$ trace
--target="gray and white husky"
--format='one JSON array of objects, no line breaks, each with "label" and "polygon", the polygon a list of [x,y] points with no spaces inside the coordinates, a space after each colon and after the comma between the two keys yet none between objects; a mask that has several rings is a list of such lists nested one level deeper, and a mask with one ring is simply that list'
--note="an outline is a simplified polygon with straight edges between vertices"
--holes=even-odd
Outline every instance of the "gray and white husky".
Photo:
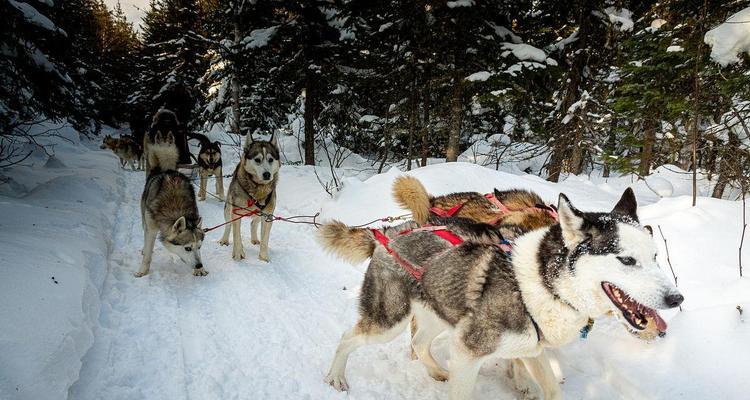
[{"label": "gray and white husky", "polygon": [[177,256],[185,263],[193,266],[193,274],[197,276],[207,275],[201,260],[200,250],[204,237],[194,191],[189,178],[177,171],[178,151],[171,131],[164,135],[157,131],[153,142],[149,146],[148,156],[150,169],[141,199],[141,210],[144,233],[143,259],[140,269],[135,273],[135,277],[141,277],[149,273],[155,241],[158,234],[166,249]]},{"label": "gray and white husky", "polygon": [[[412,341],[412,346],[432,377],[443,380],[449,377],[450,399],[470,399],[478,372],[485,358],[493,354],[512,361],[512,365],[529,373],[541,387],[545,399],[562,399],[562,391],[542,350],[564,345],[574,340],[588,320],[614,313],[632,333],[646,327],[646,315],[656,319],[663,330],[667,327],[655,310],[677,307],[684,299],[658,265],[655,246],[649,229],[640,226],[636,213],[637,205],[633,191],[628,188],[610,213],[581,212],[571,204],[565,195],[560,195],[558,209],[559,223],[524,235],[516,239],[511,260],[498,246],[470,238],[455,246],[431,232],[418,230],[403,235],[414,226],[410,223],[380,231],[389,238],[390,253],[370,229],[351,228],[336,222],[321,227],[321,240],[326,249],[350,261],[361,262],[372,257],[361,289],[359,321],[341,339],[325,381],[339,390],[348,390],[345,369],[349,354],[364,344],[389,342],[407,327],[412,316],[417,320],[418,330]],[[432,340],[445,329],[452,332],[449,373],[435,361],[430,352]],[[420,282],[405,271],[404,261],[424,269]]]},{"label": "gray and white husky", "polygon": [[[275,208],[276,198],[276,188],[280,166],[279,150],[275,135],[268,141],[254,141],[248,133],[248,138],[238,165],[235,170],[227,193],[225,207],[225,221],[230,221],[239,215],[259,211],[265,214],[272,214]],[[273,221],[259,214],[251,215],[251,243],[255,245],[260,244],[259,259],[263,261],[269,261],[268,250],[268,244]],[[234,260],[240,260],[246,258],[241,237],[241,219],[237,219],[230,224],[226,224],[223,236],[219,243],[223,245],[228,245],[230,232],[233,233],[232,243],[233,247],[232,256]],[[261,237],[259,242],[257,235],[257,229],[259,222],[261,226]]]}]

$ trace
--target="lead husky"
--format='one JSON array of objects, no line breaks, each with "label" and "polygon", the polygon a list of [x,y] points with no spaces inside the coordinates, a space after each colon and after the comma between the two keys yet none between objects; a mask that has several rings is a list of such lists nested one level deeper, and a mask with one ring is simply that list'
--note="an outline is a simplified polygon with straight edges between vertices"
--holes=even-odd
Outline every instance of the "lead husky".
[{"label": "lead husky", "polygon": [[360,301],[360,319],[354,327],[343,335],[326,379],[335,389],[346,390],[345,368],[349,353],[365,344],[389,342],[405,329],[412,314],[417,320],[419,329],[411,343],[433,378],[448,376],[430,354],[430,344],[435,337],[447,328],[452,331],[449,389],[451,399],[469,399],[479,370],[484,360],[493,353],[507,359],[520,359],[542,388],[545,399],[562,398],[561,390],[542,351],[546,347],[558,347],[573,341],[590,319],[613,313],[632,331],[646,327],[646,315],[656,319],[665,330],[667,326],[655,310],[677,307],[684,299],[656,263],[656,248],[648,230],[640,226],[636,212],[637,206],[633,191],[628,188],[611,213],[591,213],[578,211],[564,195],[560,195],[558,206],[559,224],[531,232],[517,239],[512,261],[496,246],[469,240],[455,246],[429,232],[423,231],[400,235],[401,227],[386,229],[384,233],[390,238],[389,248],[399,257],[426,269],[420,281],[409,275],[391,253],[378,243],[373,230],[347,227],[336,222],[321,227],[321,238],[325,248],[351,261],[359,262],[372,258],[365,276]]},{"label": "lead husky", "polygon": [[[249,135],[239,163],[235,170],[228,190],[225,207],[225,221],[229,221],[240,215],[258,211],[267,215],[272,214],[275,208],[276,196],[276,188],[280,166],[279,151],[275,135],[268,141],[255,141]],[[260,244],[259,259],[263,261],[269,261],[268,252],[268,242],[273,221],[261,215],[251,215],[251,244]],[[245,258],[245,254],[241,239],[241,219],[237,219],[233,222],[226,225],[223,236],[219,243],[223,245],[229,245],[229,233],[233,232],[233,249],[232,256],[234,260],[240,260]],[[257,224],[261,222],[261,240],[257,240]]]},{"label": "lead husky", "polygon": [[143,261],[140,269],[135,273],[135,277],[142,277],[149,272],[155,240],[158,234],[167,250],[176,255],[185,263],[193,266],[193,276],[203,276],[208,274],[202,264],[200,250],[204,236],[201,226],[202,220],[199,214],[193,188],[189,179],[184,175],[176,171],[177,162],[179,157],[172,133],[168,133],[164,136],[161,132],[157,132],[153,142],[149,144],[148,159],[150,169],[141,200],[142,223],[144,231]]}]

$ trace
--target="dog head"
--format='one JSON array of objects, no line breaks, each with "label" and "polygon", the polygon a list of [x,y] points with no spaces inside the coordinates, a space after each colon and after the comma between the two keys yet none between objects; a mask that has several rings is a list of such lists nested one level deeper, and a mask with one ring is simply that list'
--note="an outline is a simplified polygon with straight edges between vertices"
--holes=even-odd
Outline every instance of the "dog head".
[{"label": "dog head", "polygon": [[114,138],[110,135],[109,134],[104,137],[104,138],[100,147],[100,149],[108,149],[113,150],[117,147],[118,139]]},{"label": "dog head", "polygon": [[200,251],[205,234],[201,227],[202,221],[200,217],[196,221],[191,221],[182,216],[170,227],[168,231],[162,238],[164,246],[167,250],[176,255],[185,263],[192,266],[197,269],[202,268],[202,263]]},{"label": "dog head", "polygon": [[683,297],[659,265],[657,258],[657,251],[650,229],[639,225],[636,200],[632,190],[628,188],[612,211],[608,213],[585,213],[575,209],[566,196],[561,194],[558,209],[560,230],[567,254],[565,273],[570,274],[571,280],[558,280],[563,285],[570,285],[561,291],[572,295],[569,302],[580,310],[593,317],[609,313],[614,314],[630,332],[642,338],[654,337],[654,329],[660,335],[666,332],[666,323],[655,310],[674,308],[681,304]]},{"label": "dog head", "polygon": [[206,163],[210,165],[214,165],[218,164],[221,160],[221,143],[217,141],[213,142],[206,142],[202,143],[199,152],[199,157]]},{"label": "dog head", "polygon": [[249,136],[244,151],[243,156],[240,161],[242,169],[251,176],[254,181],[259,184],[268,184],[276,178],[281,165],[279,157],[279,150],[275,135],[273,135],[270,141],[255,141]]}]

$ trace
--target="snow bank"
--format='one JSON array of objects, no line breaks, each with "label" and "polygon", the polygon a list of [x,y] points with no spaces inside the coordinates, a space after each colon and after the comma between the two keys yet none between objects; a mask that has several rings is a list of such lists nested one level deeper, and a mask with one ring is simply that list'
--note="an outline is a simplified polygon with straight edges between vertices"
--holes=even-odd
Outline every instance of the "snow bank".
[{"label": "snow bank", "polygon": [[111,233],[117,202],[121,194],[117,185],[122,179],[119,173],[119,164],[112,153],[98,149],[98,143],[80,140],[77,132],[67,127],[60,127],[58,132],[64,139],[45,140],[55,145],[53,158],[37,152],[29,159],[30,165],[7,168],[2,173],[12,177],[17,190],[4,192],[0,197],[0,298],[0,320],[3,326],[0,333],[0,399],[66,399],[69,387],[77,380],[83,357],[93,342],[93,331],[99,315],[99,293],[106,275]]},{"label": "snow bank", "polygon": [[743,52],[750,52],[750,22],[750,6],[734,14],[728,18],[726,22],[707,32],[704,37],[704,42],[711,47],[711,58],[723,67],[740,61],[739,54]]},{"label": "snow bank", "polygon": [[489,79],[492,75],[490,72],[486,71],[481,71],[472,74],[465,78],[466,80],[474,82],[479,81],[485,81]]}]

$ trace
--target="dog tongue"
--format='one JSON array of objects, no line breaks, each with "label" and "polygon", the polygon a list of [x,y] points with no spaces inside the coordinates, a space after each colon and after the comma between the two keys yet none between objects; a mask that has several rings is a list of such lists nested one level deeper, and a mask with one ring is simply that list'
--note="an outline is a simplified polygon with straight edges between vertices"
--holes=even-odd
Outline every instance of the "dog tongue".
[{"label": "dog tongue", "polygon": [[653,319],[656,324],[657,327],[660,332],[666,332],[667,328],[667,324],[655,310],[651,309],[646,309],[646,314],[648,314]]}]

